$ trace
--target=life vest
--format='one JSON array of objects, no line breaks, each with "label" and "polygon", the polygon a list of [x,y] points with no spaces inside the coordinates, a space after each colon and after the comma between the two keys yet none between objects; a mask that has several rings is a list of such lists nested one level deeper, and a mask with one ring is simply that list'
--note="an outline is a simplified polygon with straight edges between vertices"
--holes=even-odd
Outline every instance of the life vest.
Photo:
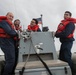
[{"label": "life vest", "polygon": [[32,26],[28,25],[28,30],[33,31],[37,31],[39,27],[40,26],[36,25]]},{"label": "life vest", "polygon": [[[72,18],[68,18],[70,19],[62,20],[61,22],[58,26],[58,27],[56,32],[59,33],[65,30],[66,26],[71,22],[76,23],[76,19]],[[69,35],[68,34],[67,38],[72,38],[74,35],[74,31]]]},{"label": "life vest", "polygon": [[[1,23],[4,19],[11,27],[11,28],[15,29],[15,28],[11,21],[8,20],[6,16],[0,16],[0,21]],[[4,29],[0,27],[0,37],[6,38],[10,38],[11,36],[6,33]]]},{"label": "life vest", "polygon": [[17,31],[18,30],[22,28],[20,25],[19,27],[15,27]]}]

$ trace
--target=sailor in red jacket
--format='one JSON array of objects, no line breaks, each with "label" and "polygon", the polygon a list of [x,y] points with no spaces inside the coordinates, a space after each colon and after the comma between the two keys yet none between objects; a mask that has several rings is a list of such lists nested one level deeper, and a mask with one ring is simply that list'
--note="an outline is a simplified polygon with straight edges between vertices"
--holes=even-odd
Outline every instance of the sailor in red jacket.
[{"label": "sailor in red jacket", "polygon": [[59,56],[59,59],[68,63],[72,71],[72,75],[73,75],[73,63],[71,57],[71,50],[73,43],[74,39],[74,35],[75,25],[74,24],[76,23],[76,19],[72,18],[71,17],[72,13],[71,15],[71,12],[67,11],[64,13],[64,20],[62,20],[58,26],[57,30],[55,34],[56,37],[60,39],[61,44]]},{"label": "sailor in red jacket", "polygon": [[22,32],[22,28],[20,24],[20,20],[18,19],[17,18],[14,22],[15,28],[16,30]]},{"label": "sailor in red jacket", "polygon": [[40,28],[39,28],[37,19],[32,19],[32,20],[30,24],[31,25],[28,25],[27,31],[40,32],[41,32]]},{"label": "sailor in red jacket", "polygon": [[10,12],[8,12],[6,16],[0,16],[0,46],[3,52],[4,52],[5,60],[5,65],[4,70],[3,70],[1,75],[12,75],[12,71],[15,63],[15,51],[14,38],[15,36],[16,38],[17,34],[14,28],[14,24],[13,26],[12,21],[14,17],[14,15]]},{"label": "sailor in red jacket", "polygon": [[20,38],[19,37],[21,31],[22,33],[22,27],[20,25],[20,21],[21,20],[18,19],[14,20],[14,23],[15,29],[18,34],[18,38],[15,38],[14,42],[15,40],[15,63],[12,73],[15,74],[15,70],[18,60],[19,47],[19,42]]}]

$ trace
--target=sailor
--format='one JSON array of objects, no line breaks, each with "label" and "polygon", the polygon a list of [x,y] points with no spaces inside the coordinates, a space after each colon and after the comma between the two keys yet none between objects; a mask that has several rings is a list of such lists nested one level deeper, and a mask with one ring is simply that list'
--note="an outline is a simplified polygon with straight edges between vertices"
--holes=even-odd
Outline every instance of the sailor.
[{"label": "sailor", "polygon": [[74,37],[75,24],[74,26],[75,22],[76,24],[76,19],[70,17],[72,16],[71,12],[67,11],[64,13],[64,20],[62,20],[58,26],[57,30],[55,34],[56,37],[59,38],[60,38],[61,46],[60,48],[59,59],[68,63],[72,71],[73,74],[73,63],[71,57],[72,56],[71,53],[71,49],[73,45],[73,41],[75,40]]},{"label": "sailor", "polygon": [[22,32],[22,28],[20,24],[20,20],[18,19],[17,18],[14,22],[15,27],[18,32],[18,29],[21,33]]},{"label": "sailor", "polygon": [[[15,64],[13,69],[12,74],[15,74],[15,69],[18,62],[18,58],[19,48],[19,40],[20,38],[19,37],[14,39],[15,43]],[[19,19],[15,19],[17,20],[14,20],[14,24],[16,31],[18,34],[19,36],[20,32],[22,32],[22,28],[20,24],[20,20]]]},{"label": "sailor", "polygon": [[15,30],[14,27],[14,25],[12,23],[14,17],[13,13],[9,12],[5,15],[7,16],[0,16],[0,46],[3,52],[4,52],[5,60],[5,65],[2,75],[12,75],[12,71],[15,63],[15,48],[14,41],[14,37],[18,36],[18,35]]},{"label": "sailor", "polygon": [[37,19],[32,19],[32,20],[30,24],[31,25],[28,25],[27,31],[40,32],[41,32],[40,28],[39,28]]}]

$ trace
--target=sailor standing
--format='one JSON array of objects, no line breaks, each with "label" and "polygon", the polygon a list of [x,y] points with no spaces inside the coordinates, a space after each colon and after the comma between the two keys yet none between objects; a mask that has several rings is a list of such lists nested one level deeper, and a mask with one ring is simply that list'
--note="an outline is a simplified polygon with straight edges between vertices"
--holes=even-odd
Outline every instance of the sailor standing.
[{"label": "sailor standing", "polygon": [[14,38],[15,36],[16,38],[17,34],[14,28],[14,24],[13,26],[12,21],[14,17],[14,15],[10,12],[9,12],[5,15],[7,16],[0,16],[0,46],[3,52],[4,52],[5,58],[5,65],[2,75],[12,75],[12,71],[15,63],[15,51]]}]

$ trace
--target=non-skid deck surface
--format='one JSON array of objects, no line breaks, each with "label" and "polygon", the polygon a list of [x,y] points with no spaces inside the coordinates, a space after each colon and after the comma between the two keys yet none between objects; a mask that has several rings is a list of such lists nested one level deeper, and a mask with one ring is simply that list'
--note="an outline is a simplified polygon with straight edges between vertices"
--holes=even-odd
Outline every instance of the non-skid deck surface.
[{"label": "non-skid deck surface", "polygon": [[[49,66],[47,67],[56,67],[69,65],[67,63],[59,60],[48,60],[44,62]],[[32,62],[27,62],[26,67],[24,68],[29,69],[30,69],[33,68],[31,69],[38,68],[43,68],[44,66],[41,61],[30,61]],[[24,66],[25,62],[22,62],[18,63],[17,67],[16,68],[16,69],[20,69]]]}]

